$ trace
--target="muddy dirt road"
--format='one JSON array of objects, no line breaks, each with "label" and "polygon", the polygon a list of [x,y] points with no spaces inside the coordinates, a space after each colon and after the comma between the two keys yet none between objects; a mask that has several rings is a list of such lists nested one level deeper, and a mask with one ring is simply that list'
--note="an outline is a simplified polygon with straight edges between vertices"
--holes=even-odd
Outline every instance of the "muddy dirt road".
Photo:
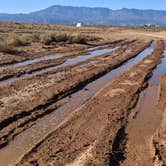
[{"label": "muddy dirt road", "polygon": [[165,50],[163,58],[161,59],[161,63],[157,66],[148,82],[148,86],[140,95],[140,97],[136,107],[132,110],[132,114],[130,115],[130,119],[127,126],[126,132],[128,136],[127,137],[127,141],[125,153],[126,153],[126,159],[124,163],[121,165],[132,165],[136,163],[138,164],[136,165],[147,165],[144,163],[149,163],[149,165],[153,165],[153,162],[156,151],[154,147],[153,139],[155,133],[159,127],[161,122],[162,116],[161,111],[158,111],[158,101],[160,101],[160,97],[161,93],[164,93],[159,89],[161,88],[160,83],[160,78],[166,71],[166,52]]},{"label": "muddy dirt road", "polygon": [[[160,144],[160,140],[156,135],[163,119],[161,112],[156,112],[156,107],[160,93],[158,90],[160,83],[159,78],[165,71],[163,65],[166,59],[162,59],[165,46],[163,41],[146,39],[122,39],[112,42],[104,43],[96,47],[72,50],[72,52],[60,53],[53,55],[33,56],[29,59],[20,60],[2,66],[0,70],[0,162],[3,166],[11,165],[55,165],[59,166],[68,165],[78,166],[85,165],[98,165],[102,166],[109,165],[128,165],[133,162],[131,165],[141,165],[146,162],[150,165],[154,164],[154,158],[156,158],[155,162],[159,162],[159,155],[155,153]],[[136,135],[136,130],[142,132],[141,139]],[[145,153],[143,155],[139,149],[143,145]],[[148,125],[153,118],[153,125]],[[149,99],[153,102],[149,105]],[[142,162],[138,163],[141,157]],[[146,113],[148,109],[151,113]],[[143,158],[146,153],[147,157]],[[132,147],[135,147],[134,152]]]},{"label": "muddy dirt road", "polygon": [[118,163],[121,156],[120,147],[121,141],[120,136],[124,131],[127,122],[127,118],[131,110],[135,105],[139,94],[141,90],[145,87],[146,81],[151,73],[153,69],[160,61],[161,56],[164,49],[164,46],[162,42],[158,42],[156,47],[153,53],[144,59],[135,66],[130,69],[126,72],[121,75],[116,79],[101,90],[91,99],[75,111],[63,123],[59,125],[55,131],[51,133],[44,139],[38,144],[22,159],[18,165],[34,164],[39,165],[47,165],[49,162],[53,165],[107,165],[111,164],[114,165]]},{"label": "muddy dirt road", "polygon": [[166,130],[166,100],[165,101],[166,93],[166,75],[163,75],[161,78],[160,87],[159,92],[160,90],[160,94],[158,103],[157,107],[158,109],[162,114],[162,121],[159,128],[155,134],[153,138],[153,143],[155,150],[155,159],[154,165],[157,166],[165,165],[166,163],[166,140],[165,142],[166,134],[165,136]]}]

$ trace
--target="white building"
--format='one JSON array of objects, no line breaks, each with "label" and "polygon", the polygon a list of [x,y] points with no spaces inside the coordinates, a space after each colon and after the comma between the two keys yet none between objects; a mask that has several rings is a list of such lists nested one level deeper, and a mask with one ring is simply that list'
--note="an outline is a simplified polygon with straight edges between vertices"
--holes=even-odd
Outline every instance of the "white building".
[{"label": "white building", "polygon": [[76,26],[77,28],[82,27],[82,24],[81,23],[77,23]]}]

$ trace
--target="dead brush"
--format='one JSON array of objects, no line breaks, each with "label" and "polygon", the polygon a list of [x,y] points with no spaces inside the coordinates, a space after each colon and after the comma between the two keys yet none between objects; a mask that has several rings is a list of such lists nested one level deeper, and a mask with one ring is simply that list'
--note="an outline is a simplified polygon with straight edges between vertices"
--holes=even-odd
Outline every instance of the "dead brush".
[{"label": "dead brush", "polygon": [[10,45],[6,39],[2,38],[0,38],[0,52],[12,54],[17,51],[15,49],[12,45]]},{"label": "dead brush", "polygon": [[31,37],[31,41],[34,42],[40,42],[41,35],[40,34],[40,33],[35,32],[33,33],[32,33]]},{"label": "dead brush", "polygon": [[69,40],[69,36],[65,34],[60,34],[52,33],[49,33],[41,35],[41,43],[46,44],[44,45],[49,45],[53,43],[67,42]]},{"label": "dead brush", "polygon": [[29,36],[22,34],[24,35],[19,36],[13,33],[9,33],[7,37],[0,38],[0,52],[14,54],[19,52],[17,51],[16,47],[22,46],[26,46],[30,44],[30,40],[31,40]]},{"label": "dead brush", "polygon": [[80,35],[72,35],[74,36],[69,36],[69,38],[68,43],[73,44],[75,43],[80,44],[87,44],[88,41],[86,36]]},{"label": "dead brush", "polygon": [[89,40],[90,41],[93,41],[98,39],[99,38],[88,36],[76,34],[68,34],[64,33],[64,34],[59,33],[61,34],[53,33],[49,33],[41,35],[41,43],[46,44],[44,45],[49,45],[53,43],[59,43],[64,42],[70,44],[87,44]]},{"label": "dead brush", "polygon": [[10,33],[9,35],[8,33],[7,42],[9,45],[17,47],[22,46],[26,46],[30,44],[30,36],[29,36],[25,34],[21,34],[23,35],[19,36],[13,33]]},{"label": "dead brush", "polygon": [[42,34],[40,37],[40,42],[45,45],[50,45],[53,41],[53,40],[50,34]]}]

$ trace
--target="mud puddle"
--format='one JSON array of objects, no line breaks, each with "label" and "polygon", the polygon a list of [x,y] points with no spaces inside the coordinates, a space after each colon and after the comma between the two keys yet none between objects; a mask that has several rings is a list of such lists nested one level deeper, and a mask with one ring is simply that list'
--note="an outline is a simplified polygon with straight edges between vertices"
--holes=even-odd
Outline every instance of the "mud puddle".
[{"label": "mud puddle", "polygon": [[88,49],[88,51],[91,51],[99,49],[103,49],[107,47],[111,46],[111,44],[105,44],[103,45],[102,45],[94,47]]},{"label": "mud puddle", "polygon": [[160,76],[166,72],[166,42],[165,44],[165,49],[164,56],[161,61],[161,62],[154,71],[152,76],[148,82],[149,84],[148,88],[147,88],[141,93],[137,104],[135,108],[132,110],[126,130],[127,135],[128,142],[127,140],[126,151],[126,159],[122,165],[129,166],[134,164],[139,165],[143,165],[148,162],[148,165],[152,165],[154,154],[154,150],[152,140],[154,138],[152,138],[154,134],[158,128],[160,124],[162,116],[161,112],[157,111],[156,107],[158,99],[159,82]]},{"label": "mud puddle", "polygon": [[70,55],[70,53],[62,53],[64,54],[59,54],[49,55],[38,58],[33,59],[18,63],[12,66],[15,67],[21,67],[29,65],[35,63],[47,60],[51,60],[60,58],[66,56]]},{"label": "mud puddle", "polygon": [[[9,164],[14,163],[19,160],[22,156],[24,154],[36,144],[42,138],[53,130],[54,130],[57,125],[61,123],[64,118],[68,116],[71,112],[87,101],[89,99],[99,90],[105,85],[117,77],[122,73],[139,62],[140,61],[145,57],[151,53],[156,45],[153,43],[150,47],[146,49],[137,56],[134,58],[126,62],[121,66],[116,69],[113,70],[107,74],[93,82],[90,83],[83,89],[64,99],[64,104],[55,111],[41,119],[37,120],[35,125],[21,133],[20,135],[16,136],[14,140],[9,143],[9,145],[4,148],[0,150],[0,158],[1,164],[2,162],[4,166]],[[8,160],[5,159],[8,158]]]},{"label": "mud puddle", "polygon": [[[65,53],[59,53],[51,55],[48,55],[33,59],[27,60],[13,64],[13,65],[10,66],[14,67],[21,67],[33,64],[39,62],[47,60],[51,60],[61,58],[63,57],[72,55],[71,53],[67,52]],[[98,49],[105,49],[105,48],[110,46],[111,48],[111,45],[107,44],[106,45],[102,45],[94,47],[87,49],[87,51],[94,51]],[[9,66],[6,66],[0,65],[0,70],[2,70]]]},{"label": "mud puddle", "polygon": [[[93,51],[85,55],[83,55],[76,57],[66,60],[67,61],[62,64],[51,67],[46,68],[39,70],[33,72],[28,74],[22,74],[21,76],[12,78],[9,78],[5,80],[0,82],[0,86],[4,86],[4,85],[9,83],[15,81],[26,78],[37,75],[42,74],[49,71],[59,68],[69,66],[67,65],[72,65],[72,64],[87,60],[87,59],[101,55],[101,54],[110,53],[113,51],[117,50],[120,47],[117,47],[113,48],[109,48],[98,50]],[[30,63],[30,61],[28,62],[24,62],[24,64],[26,63]],[[35,62],[35,59],[34,60]]]},{"label": "mud puddle", "polygon": [[85,56],[86,55],[76,57],[76,58],[69,59],[64,63],[56,67],[64,67],[68,65],[72,65],[72,64],[87,60],[87,59],[98,56],[99,55],[100,55],[114,51],[118,49],[120,47],[117,47],[113,48],[108,48],[100,50],[96,50],[92,52],[91,52]]}]

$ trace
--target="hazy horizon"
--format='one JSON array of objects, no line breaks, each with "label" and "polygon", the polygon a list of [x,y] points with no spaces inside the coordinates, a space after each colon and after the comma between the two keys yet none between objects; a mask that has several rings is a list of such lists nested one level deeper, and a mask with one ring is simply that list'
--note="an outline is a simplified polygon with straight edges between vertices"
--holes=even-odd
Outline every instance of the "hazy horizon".
[{"label": "hazy horizon", "polygon": [[166,2],[163,0],[153,1],[155,0],[146,0],[146,2],[143,0],[138,1],[140,2],[135,2],[131,0],[96,0],[95,2],[90,0],[82,0],[80,3],[80,0],[60,0],[62,1],[49,0],[45,1],[41,0],[35,0],[35,3],[33,0],[25,1],[19,0],[15,0],[9,1],[11,0],[6,0],[2,2],[0,2],[0,13],[28,13],[39,10],[47,8],[54,5],[70,6],[79,7],[100,7],[109,8],[115,10],[123,8],[127,8],[132,9],[132,8],[137,9],[145,9],[160,10],[164,10],[166,11]]}]

